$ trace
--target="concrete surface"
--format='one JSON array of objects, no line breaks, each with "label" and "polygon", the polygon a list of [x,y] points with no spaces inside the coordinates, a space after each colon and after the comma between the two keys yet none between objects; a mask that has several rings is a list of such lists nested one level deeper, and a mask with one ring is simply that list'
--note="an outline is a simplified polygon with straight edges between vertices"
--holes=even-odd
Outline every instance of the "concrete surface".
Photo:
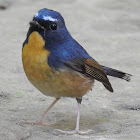
[{"label": "concrete surface", "polygon": [[[140,13],[140,0],[134,0],[64,0],[1,0],[0,6],[5,6],[6,8],[0,8],[0,88],[0,140],[47,140],[51,139],[60,140],[62,139],[67,140],[73,139],[78,140],[88,139],[95,140],[140,140]],[[68,29],[74,38],[101,64],[127,72],[133,75],[131,83],[115,78],[109,77],[115,92],[113,93],[109,93],[100,82],[96,82],[92,91],[89,92],[83,99],[81,110],[80,130],[92,129],[94,133],[85,136],[75,135],[69,135],[55,134],[54,131],[57,128],[65,130],[69,130],[74,129],[76,120],[77,106],[75,99],[68,98],[64,98],[60,100],[48,114],[43,121],[50,123],[54,122],[54,124],[50,126],[27,125],[20,122],[23,120],[36,120],[41,115],[54,99],[43,95],[29,83],[25,75],[22,67],[21,54],[22,44],[25,39],[29,24],[34,14],[40,9],[45,7],[51,9],[59,11],[64,17]]]}]

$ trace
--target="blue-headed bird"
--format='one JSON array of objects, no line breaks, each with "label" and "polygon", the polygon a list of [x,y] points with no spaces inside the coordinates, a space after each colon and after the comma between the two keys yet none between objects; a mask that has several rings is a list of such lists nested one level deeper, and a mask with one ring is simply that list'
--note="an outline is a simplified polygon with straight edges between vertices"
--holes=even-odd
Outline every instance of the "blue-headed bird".
[{"label": "blue-headed bird", "polygon": [[75,40],[72,37],[66,28],[64,20],[60,13],[55,11],[44,8],[38,11],[34,17],[30,24],[29,30],[27,34],[27,37],[23,44],[22,54],[22,58],[24,70],[28,79],[39,91],[48,96],[54,97],[55,99],[54,101],[44,113],[39,121],[32,123],[37,124],[47,125],[42,121],[45,115],[52,107],[61,97],[69,97],[76,98],[78,105],[76,128],[72,131],[57,130],[63,133],[72,134],[87,134],[91,130],[85,131],[80,131],[79,129],[80,109],[80,105],[82,100],[82,96],[84,96],[92,87],[95,79],[100,82],[105,86],[105,88],[111,92],[113,92],[113,89],[107,77],[107,75],[124,79],[129,82],[131,75],[124,72],[100,65],[96,60],[92,58],[82,46]]}]

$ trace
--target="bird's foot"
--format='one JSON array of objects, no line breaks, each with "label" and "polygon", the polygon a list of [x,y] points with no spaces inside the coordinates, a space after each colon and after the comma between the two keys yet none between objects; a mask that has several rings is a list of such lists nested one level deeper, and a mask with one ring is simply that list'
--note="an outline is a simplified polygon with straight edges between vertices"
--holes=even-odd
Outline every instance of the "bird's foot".
[{"label": "bird's foot", "polygon": [[49,124],[45,123],[41,121],[32,122],[28,121],[22,121],[22,123],[26,124],[39,125],[48,126],[52,124],[53,123]]},{"label": "bird's foot", "polygon": [[94,131],[93,130],[81,131],[74,129],[76,130],[68,131],[64,131],[59,129],[55,129],[56,133],[59,134],[57,133],[64,134],[72,135],[75,134],[84,135],[88,135],[89,133],[93,133]]}]

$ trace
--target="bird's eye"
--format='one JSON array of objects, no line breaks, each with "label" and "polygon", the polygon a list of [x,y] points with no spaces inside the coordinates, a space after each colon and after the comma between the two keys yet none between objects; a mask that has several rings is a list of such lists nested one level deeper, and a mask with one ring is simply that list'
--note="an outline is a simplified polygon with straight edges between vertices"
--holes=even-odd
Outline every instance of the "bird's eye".
[{"label": "bird's eye", "polygon": [[58,24],[54,23],[50,25],[50,29],[52,30],[56,30],[57,29],[57,25]]}]

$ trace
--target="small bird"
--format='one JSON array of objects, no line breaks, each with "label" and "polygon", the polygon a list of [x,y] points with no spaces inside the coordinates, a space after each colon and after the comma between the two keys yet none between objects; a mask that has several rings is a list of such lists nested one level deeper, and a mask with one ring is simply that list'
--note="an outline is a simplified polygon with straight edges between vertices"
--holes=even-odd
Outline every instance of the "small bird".
[{"label": "small bird", "polygon": [[104,66],[100,65],[95,59],[90,56],[87,52],[77,41],[72,38],[65,25],[65,21],[59,12],[51,10],[45,8],[38,11],[30,23],[29,31],[28,31],[26,39],[23,44],[22,53],[22,58],[24,70],[29,81],[41,92],[45,95],[50,96],[55,98],[55,100],[44,113],[41,118],[41,119],[36,122],[25,122],[28,123],[39,124],[44,125],[48,125],[42,121],[47,112],[51,109],[54,104],[62,97],[69,97],[76,98],[78,105],[76,128],[72,131],[64,131],[57,128],[57,131],[67,134],[87,134],[92,130],[82,131],[79,130],[80,110],[81,101],[83,96],[91,89],[95,79],[103,84],[105,88],[111,92],[113,92],[113,89],[107,77],[107,75],[123,79],[130,82],[131,75],[121,71]]}]

